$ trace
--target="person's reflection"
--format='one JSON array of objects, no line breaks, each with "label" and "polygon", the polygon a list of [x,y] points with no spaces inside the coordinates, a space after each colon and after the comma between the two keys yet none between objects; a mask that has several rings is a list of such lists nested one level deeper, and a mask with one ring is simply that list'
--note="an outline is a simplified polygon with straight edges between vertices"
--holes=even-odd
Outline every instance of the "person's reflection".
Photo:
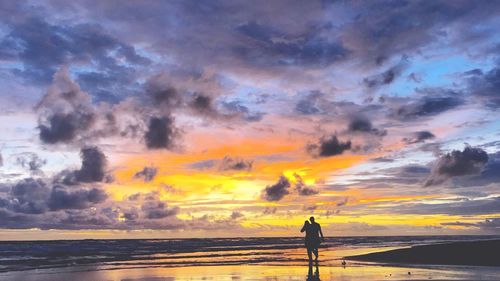
[{"label": "person's reflection", "polygon": [[319,267],[317,261],[315,264],[315,270],[313,274],[313,264],[311,261],[309,264],[308,275],[306,281],[320,281],[319,271]]}]

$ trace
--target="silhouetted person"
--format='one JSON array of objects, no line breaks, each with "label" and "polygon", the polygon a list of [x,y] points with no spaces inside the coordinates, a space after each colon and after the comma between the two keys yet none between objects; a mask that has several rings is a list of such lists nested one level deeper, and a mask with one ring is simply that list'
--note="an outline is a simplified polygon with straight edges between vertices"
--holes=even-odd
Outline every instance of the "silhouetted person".
[{"label": "silhouetted person", "polygon": [[309,263],[309,266],[308,273],[306,281],[320,281],[319,271],[319,267],[317,263],[316,262],[315,271],[313,275],[313,267],[312,263]]},{"label": "silhouetted person", "polygon": [[[316,223],[314,217],[310,217],[310,222],[306,220],[303,227],[302,226],[301,232],[306,232],[305,239],[305,244],[307,251],[310,264],[312,261],[312,253],[314,253],[316,263],[318,260],[318,249],[321,242],[324,238],[320,225]],[[321,239],[319,238],[321,234]]]}]

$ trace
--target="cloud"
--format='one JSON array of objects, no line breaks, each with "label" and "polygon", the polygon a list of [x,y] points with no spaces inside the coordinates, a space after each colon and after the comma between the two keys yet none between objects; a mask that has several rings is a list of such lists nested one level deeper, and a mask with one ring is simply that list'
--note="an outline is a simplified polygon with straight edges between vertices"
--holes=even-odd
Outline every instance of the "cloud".
[{"label": "cloud", "polygon": [[266,200],[269,201],[278,201],[282,199],[285,195],[289,194],[289,190],[288,190],[291,185],[289,181],[285,176],[281,176],[277,183],[273,185],[267,186],[266,187],[262,192],[261,197]]},{"label": "cloud", "polygon": [[147,200],[142,204],[141,209],[146,219],[162,219],[170,216],[174,216],[178,213],[179,209],[178,207],[171,208],[167,208],[167,207],[166,203],[158,200]]},{"label": "cloud", "polygon": [[348,199],[350,198],[346,197],[345,198],[337,202],[336,205],[338,207],[344,206],[348,203]]},{"label": "cloud", "polygon": [[266,207],[263,212],[264,215],[268,215],[275,214],[277,211],[277,207]]},{"label": "cloud", "polygon": [[466,77],[468,85],[467,86],[468,90],[471,94],[476,96],[482,99],[483,103],[488,107],[495,109],[500,107],[500,66],[496,66],[491,69],[485,73],[478,69],[473,70],[466,73],[463,75]]},{"label": "cloud", "polygon": [[63,183],[73,185],[71,184],[84,183],[101,182],[110,180],[110,176],[106,175],[106,170],[107,162],[106,157],[102,151],[98,147],[94,146],[88,146],[81,149],[80,154],[82,162],[80,170],[70,171],[64,171],[58,176],[61,177]]},{"label": "cloud", "polygon": [[[492,9],[497,9],[497,3],[483,3],[486,5],[476,5],[476,3],[464,2],[457,5],[444,1],[420,2],[396,2],[386,1],[359,5],[352,3],[347,5],[356,9],[357,15],[342,28],[342,37],[346,47],[350,49],[357,58],[363,61],[381,64],[396,56],[403,54],[412,54],[420,52],[422,48],[436,42],[440,42],[446,38],[451,46],[466,45],[491,37],[493,31],[488,29],[480,31],[477,28],[479,24],[478,19],[490,22],[495,15]],[[444,25],[459,32],[454,36],[439,32]]]},{"label": "cloud", "polygon": [[[133,46],[124,43],[106,33],[105,28],[99,25],[86,23],[71,24],[67,21],[54,23],[50,23],[41,16],[35,16],[34,12],[22,11],[27,16],[19,17],[15,20],[6,20],[2,23],[7,26],[8,32],[0,42],[0,53],[8,52],[10,58],[15,59],[21,63],[22,67],[12,70],[13,73],[34,84],[43,84],[48,83],[60,65],[75,63],[91,67],[97,71],[81,73],[81,81],[91,90],[97,94],[108,93],[118,88],[123,91],[129,88],[134,80],[134,68],[139,68],[149,65],[150,60],[138,54]],[[94,75],[92,81],[88,81],[92,73],[99,73]]]},{"label": "cloud", "polygon": [[295,187],[299,195],[304,196],[308,196],[317,194],[320,193],[316,190],[307,186],[300,175],[296,173],[294,173],[295,183]]},{"label": "cloud", "polygon": [[219,170],[222,171],[234,170],[239,171],[252,171],[253,161],[246,160],[239,158],[234,158],[227,156],[225,156],[220,162],[219,166]]},{"label": "cloud", "polygon": [[76,139],[79,135],[90,129],[96,120],[96,113],[92,105],[90,96],[81,90],[79,86],[71,80],[68,69],[63,66],[54,76],[53,82],[46,93],[36,107],[36,109],[39,114],[39,136],[41,141],[48,144],[63,143],[68,143]]},{"label": "cloud", "polygon": [[339,141],[336,135],[332,135],[331,137],[325,137],[321,138],[318,144],[308,144],[306,147],[307,151],[312,155],[316,157],[328,157],[342,154],[343,152],[351,149],[351,141],[347,141],[345,142]]},{"label": "cloud", "polygon": [[423,142],[430,139],[434,139],[435,137],[435,135],[428,131],[420,131],[413,133],[411,137],[407,138],[403,138],[403,141],[408,144],[413,144]]},{"label": "cloud", "polygon": [[170,116],[165,116],[161,117],[152,117],[149,119],[148,128],[144,136],[146,143],[147,148],[152,149],[168,149],[170,150],[174,148],[176,139],[180,136],[180,131],[175,127],[174,122],[174,118]]},{"label": "cloud", "polygon": [[153,106],[162,108],[167,110],[171,110],[174,108],[182,105],[182,96],[177,89],[171,86],[163,87],[155,82],[155,80],[151,80],[147,85],[146,90]]},{"label": "cloud", "polygon": [[[297,65],[313,67],[324,67],[346,58],[348,54],[348,50],[343,47],[340,41],[320,36],[318,30],[313,27],[301,34],[287,34],[273,27],[264,25],[256,22],[248,22],[238,26],[235,31],[241,35],[240,43],[233,47],[233,54],[246,63],[252,64],[263,67],[284,66],[290,66]],[[278,40],[285,37],[289,40]]]},{"label": "cloud", "polygon": [[334,188],[346,188],[355,185],[363,186],[368,189],[371,188],[393,188],[398,187],[402,188],[407,186],[413,189],[420,187],[427,177],[428,177],[431,170],[425,166],[414,164],[409,164],[407,165],[399,166],[377,170],[376,173],[368,173],[364,171],[363,172],[354,174],[353,180],[349,183],[344,185],[340,184],[331,185]]},{"label": "cloud", "polygon": [[457,226],[471,228],[469,227],[477,228],[490,232],[498,234],[499,232],[500,234],[500,218],[496,217],[497,218],[488,218],[483,221],[475,222],[472,223],[468,222],[459,222],[461,221],[451,222],[441,223],[441,225],[446,226]]},{"label": "cloud", "polygon": [[49,187],[43,179],[37,179],[27,178],[16,183],[11,188],[7,198],[0,197],[0,208],[6,208],[12,212],[26,214],[43,214],[49,211],[54,211],[72,209],[86,209],[96,204],[104,202],[107,198],[107,194],[102,190],[98,188],[89,188],[73,187],[69,188],[56,183],[53,187]]},{"label": "cloud", "polygon": [[239,115],[245,120],[249,122],[257,122],[261,120],[265,114],[266,113],[262,112],[251,111],[247,106],[243,105],[241,101],[233,101],[229,102],[222,102],[222,106],[227,110],[228,110],[230,115]]},{"label": "cloud", "polygon": [[137,138],[146,130],[146,116],[159,110],[148,105],[140,104],[137,99],[130,98],[113,105],[106,102],[102,102],[98,104],[93,104],[91,96],[86,92],[82,91],[79,85],[70,78],[70,71],[68,67],[61,67],[55,75],[52,83],[45,94],[35,108],[38,116],[39,139],[46,144],[71,144],[79,145],[86,144],[101,138],[117,136],[122,137]]},{"label": "cloud", "polygon": [[67,114],[59,113],[49,116],[46,124],[40,124],[39,128],[40,130],[40,140],[46,143],[51,144],[62,142],[69,142],[73,140],[77,135],[77,131],[81,130],[85,130],[89,128],[93,121],[93,115],[89,114],[88,115],[72,114],[74,113]]},{"label": "cloud", "polygon": [[363,117],[357,117],[353,119],[352,119],[349,124],[348,129],[349,132],[358,132],[372,134],[378,136],[382,136],[380,137],[387,135],[387,131],[385,130],[380,130],[376,128],[374,128],[371,122],[367,119]]},{"label": "cloud", "polygon": [[190,106],[199,114],[209,117],[217,118],[219,115],[213,104],[213,101],[211,97],[206,95],[201,94],[197,94],[191,102]]},{"label": "cloud", "polygon": [[478,174],[482,171],[488,161],[488,154],[480,148],[477,148],[466,146],[463,151],[455,150],[439,158],[434,166],[430,177],[425,181],[425,186],[428,186],[440,184],[453,177]]},{"label": "cloud", "polygon": [[48,202],[48,207],[53,211],[65,209],[85,209],[95,204],[103,202],[108,198],[107,194],[102,190],[97,188],[85,189],[81,189],[73,191],[65,187],[59,185],[55,185],[52,189]]},{"label": "cloud", "polygon": [[33,214],[37,214],[44,213],[47,209],[47,200],[49,197],[50,190],[44,182],[39,179],[27,178],[18,182],[11,187],[9,194],[9,198],[0,198],[0,207],[6,208],[16,213]]},{"label": "cloud", "polygon": [[188,165],[189,168],[200,170],[213,168],[217,163],[219,161],[212,159],[208,159],[210,160],[204,160],[195,162]]},{"label": "cloud", "polygon": [[492,184],[496,184],[500,183],[500,173],[497,172],[500,170],[500,152],[488,155],[488,161],[480,173],[475,175],[465,177],[455,178],[453,180],[453,184],[457,186],[466,187],[471,187],[484,186]]},{"label": "cloud", "polygon": [[158,169],[155,167],[144,167],[142,170],[134,174],[133,178],[142,178],[145,182],[149,182],[153,180],[156,177]]},{"label": "cloud", "polygon": [[406,120],[412,120],[423,117],[434,116],[449,110],[456,108],[464,103],[462,99],[457,97],[457,93],[453,95],[440,97],[425,97],[415,102],[411,102],[396,109],[394,115],[397,119]]},{"label": "cloud", "polygon": [[244,216],[241,212],[233,211],[231,214],[230,218],[233,220],[236,220],[244,217]]},{"label": "cloud", "polygon": [[295,106],[295,111],[301,114],[306,115],[311,115],[318,114],[322,112],[321,107],[321,103],[323,95],[321,92],[317,91],[312,91],[311,93],[304,97],[298,100]]},{"label": "cloud", "polygon": [[48,162],[44,159],[41,159],[36,153],[28,152],[27,152],[19,154],[16,158],[16,163],[24,168],[28,169],[31,173],[38,174],[42,173],[41,171],[41,167],[42,167]]},{"label": "cloud", "polygon": [[366,87],[371,89],[380,87],[381,86],[390,84],[399,76],[400,76],[403,71],[406,67],[408,63],[407,58],[402,58],[401,62],[391,67],[383,72],[363,79],[363,83]]}]

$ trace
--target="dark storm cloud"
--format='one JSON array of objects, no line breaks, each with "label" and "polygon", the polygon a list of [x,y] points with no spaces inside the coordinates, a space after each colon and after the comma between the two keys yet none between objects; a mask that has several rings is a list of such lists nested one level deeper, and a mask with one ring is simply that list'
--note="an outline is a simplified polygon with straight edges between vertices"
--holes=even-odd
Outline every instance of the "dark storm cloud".
[{"label": "dark storm cloud", "polygon": [[411,102],[405,105],[398,107],[393,114],[396,119],[405,120],[413,120],[419,118],[425,117],[434,116],[447,111],[455,108],[465,103],[456,93],[449,93],[449,95],[440,97],[428,96],[414,102]]},{"label": "dark storm cloud", "polygon": [[50,144],[84,145],[101,138],[113,136],[132,138],[137,138],[144,133],[146,126],[144,116],[151,113],[152,109],[143,106],[133,99],[128,99],[114,105],[104,102],[97,104],[92,104],[92,98],[88,93],[81,90],[79,85],[70,78],[70,70],[66,67],[61,67],[55,75],[52,83],[48,88],[46,93],[35,107],[38,117],[39,138],[43,143]]},{"label": "dark storm cloud", "polygon": [[196,111],[202,114],[208,115],[212,115],[216,114],[216,111],[213,104],[212,98],[208,96],[200,94],[197,94],[191,103],[191,105],[195,110]]},{"label": "dark storm cloud", "polygon": [[167,208],[167,207],[166,203],[161,201],[155,200],[150,200],[146,201],[142,204],[141,209],[146,219],[160,219],[171,216],[175,216],[178,213],[179,209],[178,207],[171,208]]},{"label": "dark storm cloud", "polygon": [[281,176],[277,183],[273,185],[267,186],[266,187],[262,192],[261,197],[266,200],[269,201],[278,201],[282,199],[285,195],[289,194],[289,187],[291,186],[289,181],[285,176]]},{"label": "dark storm cloud", "polygon": [[16,213],[35,214],[44,213],[47,209],[47,199],[48,199],[50,190],[42,180],[38,179],[27,178],[18,182],[12,186],[8,198],[0,198],[0,207],[6,208]]},{"label": "dark storm cloud", "polygon": [[19,154],[16,158],[16,163],[24,168],[28,169],[31,172],[36,174],[41,173],[41,167],[42,167],[48,162],[44,159],[42,159],[35,153],[31,153],[27,152],[29,153],[23,153]]},{"label": "dark storm cloud", "polygon": [[467,177],[457,178],[453,180],[453,183],[457,185],[457,186],[470,187],[484,186],[492,184],[500,184],[500,154],[498,151],[497,153],[488,155],[488,161],[482,171],[478,174]]},{"label": "dark storm cloud", "polygon": [[43,214],[49,211],[53,211],[71,209],[83,209],[88,208],[96,204],[101,203],[106,200],[107,194],[102,190],[98,188],[93,188],[89,189],[77,187],[67,187],[57,184],[50,188],[42,179],[36,179],[28,178],[18,182],[11,187],[7,197],[0,197],[0,208],[4,208],[14,213],[31,214]]},{"label": "dark storm cloud", "polygon": [[71,171],[67,171],[62,173],[63,181],[66,184],[76,184],[82,182],[82,183],[101,182],[107,180],[106,173],[106,168],[107,162],[106,157],[102,151],[98,147],[92,146],[81,148],[80,155],[82,162],[80,170]]},{"label": "dark storm cloud", "polygon": [[147,87],[147,92],[154,106],[163,107],[161,108],[171,109],[178,106],[182,105],[182,96],[177,89],[171,86],[162,88],[162,87],[153,83],[149,83]]},{"label": "dark storm cloud", "polygon": [[97,188],[73,190],[59,185],[55,185],[52,189],[48,202],[48,207],[53,211],[65,209],[85,209],[95,204],[103,202],[108,198],[107,194],[102,190]]},{"label": "dark storm cloud", "polygon": [[336,135],[332,135],[331,137],[325,137],[321,138],[318,144],[308,144],[306,147],[307,151],[312,155],[316,157],[328,157],[342,154],[345,151],[351,149],[351,141],[347,141],[345,142],[339,141]]},{"label": "dark storm cloud", "polygon": [[70,113],[66,114],[62,113],[57,113],[47,118],[48,119],[45,124],[39,125],[40,134],[39,134],[40,140],[44,142],[49,144],[53,144],[61,142],[65,143],[70,142],[76,138],[78,130],[87,130],[93,123],[94,119],[94,115],[90,113],[86,114],[74,113]]},{"label": "dark storm cloud", "polygon": [[220,162],[219,166],[219,170],[222,171],[234,170],[239,171],[252,171],[253,161],[246,160],[239,158],[234,158],[227,156],[225,156]]},{"label": "dark storm cloud", "polygon": [[133,178],[140,178],[144,180],[145,182],[149,182],[153,180],[156,177],[158,170],[156,167],[144,167],[142,170],[134,174]]},{"label": "dark storm cloud", "polygon": [[466,146],[463,151],[455,150],[439,158],[433,168],[431,176],[426,180],[425,185],[428,186],[440,184],[453,177],[478,174],[482,172],[488,160],[488,154],[480,148],[477,148]]},{"label": "dark storm cloud", "polygon": [[[271,67],[276,66],[286,66],[299,65],[313,67],[323,67],[346,58],[349,52],[343,47],[341,42],[323,37],[319,35],[321,31],[314,27],[300,34],[287,34],[272,27],[255,22],[248,22],[237,27],[236,31],[241,34],[241,43],[233,47],[234,55],[249,64]],[[281,38],[285,40],[277,40]]]},{"label": "dark storm cloud", "polygon": [[97,118],[96,111],[92,105],[90,96],[86,93],[81,91],[78,85],[71,80],[68,69],[63,66],[54,76],[53,82],[47,91],[35,108],[39,116],[38,125],[39,133],[39,137],[42,142],[50,144],[63,143],[70,143],[79,139],[93,126]]},{"label": "dark storm cloud", "polygon": [[383,136],[387,135],[387,131],[385,130],[380,130],[376,128],[374,128],[372,124],[367,118],[361,117],[357,117],[353,119],[352,119],[349,124],[348,129],[349,132],[358,132],[372,134],[378,136]]},{"label": "dark storm cloud", "polygon": [[411,137],[407,138],[403,138],[403,141],[408,144],[413,144],[423,142],[430,139],[434,139],[435,137],[435,135],[428,131],[420,131],[413,133]]},{"label": "dark storm cloud", "polygon": [[201,94],[196,94],[193,99],[189,102],[189,106],[194,112],[202,117],[210,118],[210,119],[226,121],[235,120],[243,120],[249,122],[256,122],[261,120],[264,115],[263,112],[252,111],[246,106],[242,104],[242,102],[237,100],[228,102],[226,101],[218,102],[212,97],[207,95]]},{"label": "dark storm cloud", "polygon": [[170,116],[157,117],[154,116],[149,119],[148,128],[144,136],[147,148],[152,149],[174,149],[176,139],[179,135],[179,130],[175,126],[174,122],[174,118]]},{"label": "dark storm cloud", "polygon": [[294,177],[296,182],[295,185],[295,187],[299,195],[303,196],[307,196],[314,195],[319,193],[318,191],[306,185],[302,178],[299,174],[295,173],[294,172]]},{"label": "dark storm cloud", "polygon": [[[424,46],[443,39],[451,40],[451,44],[467,44],[472,37],[477,40],[487,38],[495,32],[491,29],[479,30],[478,26],[484,26],[484,21],[491,21],[496,15],[498,4],[494,1],[468,2],[468,1],[451,3],[447,1],[376,1],[362,3],[352,2],[348,5],[358,8],[354,20],[346,24],[343,30],[343,40],[346,46],[363,60],[381,64],[395,56],[417,52]],[[460,31],[459,35],[452,37],[446,32],[442,32],[443,25]]]},{"label": "dark storm cloud", "polygon": [[485,73],[478,69],[465,73],[468,83],[468,89],[470,93],[478,97],[482,100],[485,105],[493,109],[496,109],[500,108],[500,67],[496,66],[490,70]]},{"label": "dark storm cloud", "polygon": [[[12,72],[34,83],[48,83],[59,66],[73,62],[77,63],[92,64],[104,74],[98,77],[103,82],[89,85],[90,89],[94,87],[101,87],[112,89],[120,85],[113,82],[127,83],[131,81],[130,69],[122,65],[122,61],[130,65],[137,65],[141,66],[149,64],[149,60],[137,54],[134,48],[105,33],[105,28],[98,25],[85,23],[79,24],[73,24],[64,23],[52,24],[38,16],[27,16],[19,20],[3,21],[7,24],[9,32],[0,42],[0,53],[8,53],[11,58],[18,59],[24,66]],[[87,80],[84,73],[83,81]],[[108,85],[102,83],[109,83]]]}]

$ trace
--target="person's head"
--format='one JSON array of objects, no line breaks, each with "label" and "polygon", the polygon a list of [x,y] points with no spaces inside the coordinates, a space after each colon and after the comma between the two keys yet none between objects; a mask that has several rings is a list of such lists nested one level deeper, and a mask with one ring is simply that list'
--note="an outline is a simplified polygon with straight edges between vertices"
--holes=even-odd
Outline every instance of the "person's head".
[{"label": "person's head", "polygon": [[315,219],[312,215],[309,220],[312,222],[310,223],[314,223],[315,221]]},{"label": "person's head", "polygon": [[307,225],[309,225],[310,224],[308,220],[306,220],[304,224]]}]

